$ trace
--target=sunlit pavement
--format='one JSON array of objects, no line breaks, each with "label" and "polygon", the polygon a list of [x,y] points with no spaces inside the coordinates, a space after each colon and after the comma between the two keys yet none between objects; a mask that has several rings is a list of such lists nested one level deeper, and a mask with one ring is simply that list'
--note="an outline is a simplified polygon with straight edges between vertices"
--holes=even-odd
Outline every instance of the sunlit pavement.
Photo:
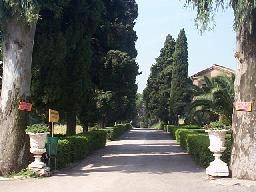
[{"label": "sunlit pavement", "polygon": [[134,129],[121,137],[119,141],[109,142],[105,148],[98,151],[83,161],[72,168],[65,169],[60,171],[50,178],[7,181],[0,181],[0,192],[54,192],[58,191],[65,192],[138,192],[213,192],[223,192],[227,191],[238,192],[248,191],[256,192],[256,187],[253,182],[242,182],[230,179],[209,180],[205,174],[205,170],[195,165],[190,156],[183,151],[173,140],[171,140],[168,134],[161,131],[150,129]]}]

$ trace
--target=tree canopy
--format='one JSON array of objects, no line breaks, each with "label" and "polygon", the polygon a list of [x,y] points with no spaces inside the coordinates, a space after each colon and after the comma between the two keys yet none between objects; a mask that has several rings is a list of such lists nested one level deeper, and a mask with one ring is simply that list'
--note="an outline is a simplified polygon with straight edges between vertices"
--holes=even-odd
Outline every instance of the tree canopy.
[{"label": "tree canopy", "polygon": [[[59,110],[65,117],[71,116],[71,111],[74,117],[72,121],[76,122],[77,115],[83,125],[87,125],[98,120],[102,124],[101,114],[107,123],[134,118],[130,115],[135,113],[135,100],[137,89],[135,81],[138,74],[138,67],[134,58],[137,54],[135,46],[135,42],[137,38],[136,33],[133,29],[137,15],[137,4],[133,1],[123,1],[119,0],[111,1],[89,0],[74,0],[63,7],[61,16],[56,17],[53,11],[47,8],[41,9],[40,14],[42,18],[38,23],[35,40],[35,46],[33,56],[33,69],[32,90],[33,102],[38,115],[45,117],[49,107]],[[99,107],[97,103],[101,102],[102,98],[110,98],[103,102],[107,106]],[[103,109],[108,110],[107,114]]]},{"label": "tree canopy", "polygon": [[209,29],[209,27],[210,23],[214,21],[215,14],[220,10],[224,10],[230,6],[233,8],[235,17],[234,24],[235,28],[237,28],[241,26],[246,26],[246,29],[247,27],[251,33],[253,28],[254,22],[254,10],[256,7],[256,2],[253,0],[217,0],[187,0],[187,4],[193,6],[193,8],[197,10],[197,16],[195,20],[198,27],[203,31]]},{"label": "tree canopy", "polygon": [[171,35],[167,35],[164,45],[160,52],[160,56],[156,59],[156,63],[151,67],[151,72],[149,77],[147,81],[147,86],[143,92],[143,98],[145,102],[146,110],[148,118],[153,122],[160,120],[166,122],[170,121],[169,107],[170,89],[172,76],[173,64],[173,55],[175,48],[175,41]]}]

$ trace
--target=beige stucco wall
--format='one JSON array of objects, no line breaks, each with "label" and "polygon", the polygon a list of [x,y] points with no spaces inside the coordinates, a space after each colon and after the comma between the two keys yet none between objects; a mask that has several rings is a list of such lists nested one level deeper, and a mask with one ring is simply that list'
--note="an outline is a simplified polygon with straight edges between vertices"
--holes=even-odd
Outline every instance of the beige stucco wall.
[{"label": "beige stucco wall", "polygon": [[206,76],[210,78],[223,75],[231,76],[231,74],[222,70],[216,69],[211,69],[213,70],[209,71],[203,75],[201,76],[199,76],[193,79],[193,84],[197,86],[202,87],[202,86],[205,82],[204,81],[204,76]]}]

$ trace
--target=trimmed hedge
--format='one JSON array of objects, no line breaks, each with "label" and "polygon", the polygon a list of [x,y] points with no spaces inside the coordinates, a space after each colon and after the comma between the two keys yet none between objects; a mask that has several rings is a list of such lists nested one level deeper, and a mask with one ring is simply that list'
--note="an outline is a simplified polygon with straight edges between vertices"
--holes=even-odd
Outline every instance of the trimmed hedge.
[{"label": "trimmed hedge", "polygon": [[[165,131],[169,131],[171,136],[171,137],[176,139],[177,143],[190,154],[195,162],[199,165],[203,167],[205,167],[209,166],[210,162],[214,160],[214,158],[212,152],[210,152],[209,148],[208,148],[210,144],[209,137],[207,133],[205,133],[205,129],[202,129],[201,127],[194,125],[175,126],[173,125],[166,125],[164,126],[163,126]],[[232,137],[229,131],[226,136],[226,140],[225,145],[226,149],[222,155],[221,159],[228,164],[230,164],[232,145]]]},{"label": "trimmed hedge", "polygon": [[[199,165],[203,167],[208,167],[210,163],[210,162],[214,160],[214,158],[208,147],[210,143],[208,135],[202,134],[189,134],[187,137],[188,152],[192,155],[193,160]],[[226,149],[223,154],[221,158],[222,160],[228,164],[230,164],[231,153],[232,139],[231,135],[227,135],[225,145]]]},{"label": "trimmed hedge", "polygon": [[177,130],[176,130],[175,134],[177,143],[179,143],[182,148],[186,150],[187,150],[187,135],[192,134],[206,134],[207,136],[207,133],[205,133],[205,129],[179,129]]},{"label": "trimmed hedge", "polygon": [[170,132],[170,134],[172,138],[176,138],[176,134],[175,134],[178,129],[202,129],[202,127],[195,125],[187,125],[179,126],[171,125],[167,125],[166,128],[168,130],[164,130]]},{"label": "trimmed hedge", "polygon": [[95,130],[89,132],[84,134],[80,134],[72,136],[66,137],[62,137],[58,142],[57,163],[57,167],[59,168],[63,168],[67,166],[71,163],[84,159],[88,154],[100,148],[104,147],[106,143],[106,139],[107,135],[105,131]]},{"label": "trimmed hedge", "polygon": [[112,127],[108,127],[104,129],[99,129],[105,131],[107,134],[107,139],[112,141],[113,140],[117,139],[119,137],[125,132],[131,129],[132,128],[131,124],[119,124],[116,126]]},{"label": "trimmed hedge", "polygon": [[209,163],[214,160],[214,158],[212,154],[208,148],[209,146],[209,139],[208,135],[202,134],[197,134],[199,135],[193,134],[189,135],[188,136],[188,153],[192,155],[192,159],[199,165],[203,167],[205,167],[209,166]]},{"label": "trimmed hedge", "polygon": [[175,134],[176,130],[180,129],[182,127],[171,125],[167,125],[168,132],[169,132],[172,138],[175,138]]}]

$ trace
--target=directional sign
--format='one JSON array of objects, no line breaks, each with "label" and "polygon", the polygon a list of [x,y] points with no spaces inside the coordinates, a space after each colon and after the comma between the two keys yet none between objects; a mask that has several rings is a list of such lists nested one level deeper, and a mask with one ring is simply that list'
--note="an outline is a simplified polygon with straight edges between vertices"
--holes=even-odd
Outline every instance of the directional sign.
[{"label": "directional sign", "polygon": [[18,109],[22,111],[26,111],[30,112],[32,109],[32,104],[31,103],[21,102],[20,101],[18,108]]},{"label": "directional sign", "polygon": [[236,111],[239,111],[252,112],[252,102],[236,102],[235,105]]},{"label": "directional sign", "polygon": [[49,122],[59,122],[59,112],[55,110],[49,109]]}]

